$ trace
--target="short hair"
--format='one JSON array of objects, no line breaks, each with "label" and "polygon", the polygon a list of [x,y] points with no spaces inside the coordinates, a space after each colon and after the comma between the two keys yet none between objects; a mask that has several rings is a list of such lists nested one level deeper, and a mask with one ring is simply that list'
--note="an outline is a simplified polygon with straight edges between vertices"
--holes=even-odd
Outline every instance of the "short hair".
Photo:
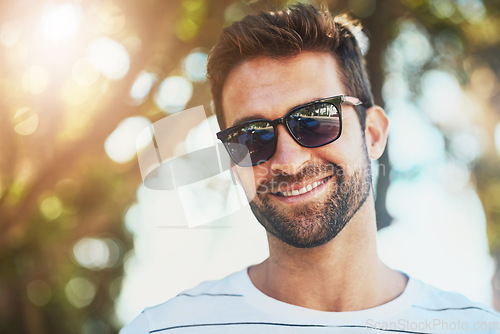
[{"label": "short hair", "polygon": [[333,17],[325,6],[319,9],[311,5],[297,4],[286,9],[274,12],[261,12],[257,14],[247,16],[240,21],[234,23],[223,30],[216,44],[209,52],[207,67],[207,76],[210,81],[214,108],[221,130],[226,128],[222,103],[223,88],[228,75],[235,67],[243,62],[261,56],[279,59],[285,59],[293,57],[304,51],[328,52],[334,56],[340,69],[341,80],[346,90],[346,94],[357,96],[364,104],[355,108],[362,128],[365,129],[366,109],[373,105],[373,99],[363,57],[354,32],[361,31],[361,26],[356,22],[350,19],[345,15]]}]

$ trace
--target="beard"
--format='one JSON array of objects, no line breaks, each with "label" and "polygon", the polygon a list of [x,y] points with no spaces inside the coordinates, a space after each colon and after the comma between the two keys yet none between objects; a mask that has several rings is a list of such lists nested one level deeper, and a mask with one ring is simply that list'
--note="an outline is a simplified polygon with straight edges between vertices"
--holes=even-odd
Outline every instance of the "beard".
[{"label": "beard", "polygon": [[[285,174],[276,175],[269,181],[259,186],[255,196],[250,202],[250,206],[257,219],[266,231],[291,246],[299,248],[313,248],[324,244],[335,238],[344,228],[368,198],[372,185],[372,174],[370,161],[366,153],[364,166],[354,171],[351,175],[347,175],[341,167],[331,162],[326,164],[310,163],[299,173],[293,176]],[[333,171],[333,175],[326,182],[335,182],[333,189],[329,190],[325,200],[311,203],[305,203],[283,211],[271,204],[269,196],[277,196],[271,194],[269,184],[293,184],[315,179],[325,171]]]}]

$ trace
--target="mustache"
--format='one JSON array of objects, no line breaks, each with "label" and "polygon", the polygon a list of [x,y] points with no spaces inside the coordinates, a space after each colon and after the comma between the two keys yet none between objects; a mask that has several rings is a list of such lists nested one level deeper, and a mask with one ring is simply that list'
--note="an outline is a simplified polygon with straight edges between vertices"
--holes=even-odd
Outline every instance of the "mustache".
[{"label": "mustache", "polygon": [[273,192],[279,191],[278,187],[286,184],[290,185],[300,183],[307,183],[311,180],[318,179],[335,175],[340,177],[343,176],[344,172],[343,168],[332,162],[325,164],[316,163],[310,162],[298,172],[294,174],[289,174],[285,172],[273,172],[273,176],[272,178],[261,183],[257,189],[257,193],[266,193],[270,191]]}]

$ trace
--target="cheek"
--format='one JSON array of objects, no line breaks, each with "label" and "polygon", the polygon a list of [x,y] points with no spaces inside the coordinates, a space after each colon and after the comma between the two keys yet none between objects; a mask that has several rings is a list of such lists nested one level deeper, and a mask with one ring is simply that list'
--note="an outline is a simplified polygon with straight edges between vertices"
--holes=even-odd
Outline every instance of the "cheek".
[{"label": "cheek", "polygon": [[255,195],[258,188],[261,183],[267,179],[267,170],[260,165],[252,167],[242,167],[234,166],[233,171],[237,178],[239,183],[243,188],[245,192],[247,197],[251,200]]},{"label": "cheek", "polygon": [[335,173],[339,173],[340,176],[344,173],[349,174],[361,167],[366,159],[361,154],[363,153],[361,149],[363,144],[356,142],[354,143],[346,141],[342,143],[337,141],[324,147],[316,148],[317,152],[314,156],[319,159],[319,163],[332,163],[341,168],[335,170]]},{"label": "cheek", "polygon": [[344,166],[349,160],[349,152],[345,148],[343,144],[338,141],[335,142],[323,147],[317,148],[317,153],[314,155],[322,161],[327,162],[331,162],[336,164],[340,166]]},{"label": "cheek", "polygon": [[262,164],[253,167],[252,171],[253,175],[253,181],[256,186],[257,186],[268,180],[272,178],[272,174],[269,167],[270,167],[270,163],[269,161]]},{"label": "cheek", "polygon": [[359,123],[357,119],[353,120],[349,120],[344,123],[341,137],[334,142],[323,147],[317,148],[316,156],[324,160],[335,163],[341,166],[349,166],[353,164],[355,165],[365,160],[365,155],[366,145],[364,135],[361,130]]}]

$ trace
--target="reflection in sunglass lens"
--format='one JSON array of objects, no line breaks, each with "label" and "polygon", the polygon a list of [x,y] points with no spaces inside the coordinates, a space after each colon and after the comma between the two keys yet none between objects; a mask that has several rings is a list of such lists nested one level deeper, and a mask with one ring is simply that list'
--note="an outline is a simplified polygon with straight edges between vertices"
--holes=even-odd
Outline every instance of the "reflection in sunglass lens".
[{"label": "reflection in sunglass lens", "polygon": [[311,147],[315,147],[323,145],[337,139],[340,134],[340,114],[336,107],[330,103],[316,103],[311,105],[300,108],[290,114],[287,120],[288,127],[296,139],[303,145]]},{"label": "reflection in sunglass lens", "polygon": [[243,126],[240,128],[236,129],[227,136],[226,146],[233,159],[237,164],[250,166],[264,160],[268,160],[274,152],[275,142],[274,128],[270,122],[258,121]]}]

